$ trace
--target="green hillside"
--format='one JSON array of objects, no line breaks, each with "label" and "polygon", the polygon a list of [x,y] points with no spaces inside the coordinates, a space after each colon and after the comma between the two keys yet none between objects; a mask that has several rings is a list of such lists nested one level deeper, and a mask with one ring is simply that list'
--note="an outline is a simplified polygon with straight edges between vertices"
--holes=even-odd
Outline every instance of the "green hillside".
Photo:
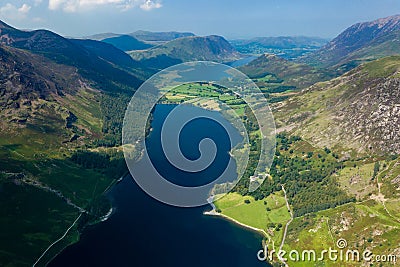
[{"label": "green hillside", "polygon": [[112,45],[118,48],[123,51],[141,50],[150,48],[152,45],[143,42],[129,35],[121,35],[121,36],[106,38],[101,41]]},{"label": "green hillside", "polygon": [[[58,63],[62,57],[57,55],[57,48],[46,56],[31,47],[36,53],[23,49],[0,45],[0,129],[0,187],[2,192],[1,201],[1,217],[0,224],[3,230],[0,234],[0,262],[6,266],[22,266],[31,265],[49,245],[60,237],[77,220],[68,236],[48,253],[42,264],[69,243],[77,240],[79,230],[89,223],[94,222],[106,214],[110,208],[110,204],[104,196],[105,190],[126,171],[122,152],[117,148],[111,148],[119,145],[123,114],[131,95],[125,93],[128,89],[126,82],[130,84],[129,93],[134,90],[132,81],[139,81],[136,77],[127,72],[123,72],[131,81],[116,76],[114,80],[105,80],[104,76],[98,79],[99,75],[84,75],[92,73],[93,69],[83,69],[83,62],[74,62],[74,58],[66,59],[67,65]],[[119,66],[103,61],[104,65],[119,73]],[[112,88],[103,88],[105,82],[114,83]],[[71,47],[80,47],[61,39]],[[16,242],[11,246],[9,239]],[[111,94],[107,91],[121,92]],[[54,61],[52,55],[56,55]]]},{"label": "green hillside", "polygon": [[342,156],[372,152],[381,154],[390,153],[399,153],[398,120],[397,106],[399,102],[398,97],[400,61],[399,56],[392,56],[367,63],[340,77],[327,82],[317,84],[276,107],[276,118],[279,126],[283,129],[292,129],[298,134],[320,147],[327,146],[345,151]]},{"label": "green hillside", "polygon": [[225,62],[230,62],[240,58],[242,56],[222,37],[218,36],[197,37],[187,37],[179,38],[149,49],[141,51],[132,51],[128,53],[137,61],[150,68],[161,69],[176,64],[188,61],[204,60],[208,61]]},{"label": "green hillside", "polygon": [[304,64],[293,62],[271,54],[265,54],[238,69],[243,72],[251,78],[254,79],[259,87],[274,87],[274,84],[279,86],[285,86],[292,89],[301,89],[310,86],[317,82],[327,80],[333,77],[333,74],[321,69]]}]

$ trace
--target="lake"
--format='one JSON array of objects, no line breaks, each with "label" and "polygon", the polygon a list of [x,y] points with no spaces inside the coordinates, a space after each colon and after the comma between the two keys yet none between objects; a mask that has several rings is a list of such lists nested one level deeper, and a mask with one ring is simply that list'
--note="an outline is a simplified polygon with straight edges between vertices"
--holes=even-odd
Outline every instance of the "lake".
[{"label": "lake", "polygon": [[[221,218],[203,215],[203,211],[212,209],[209,205],[195,208],[182,208],[170,206],[155,200],[142,191],[131,177],[127,176],[119,183],[115,185],[109,193],[115,211],[108,220],[86,228],[82,234],[79,242],[68,247],[62,251],[48,266],[172,266],[176,267],[199,266],[247,266],[270,266],[258,260],[256,254],[261,248],[262,237],[256,233],[245,229]],[[216,144],[220,144],[219,149],[225,149],[215,159],[216,163],[211,172],[219,173],[225,162],[229,156],[230,144],[227,145],[226,135],[220,133],[211,120],[201,119],[194,122],[194,129],[187,129],[180,139],[182,150],[188,158],[196,158],[198,154],[198,146],[193,145],[193,140],[210,136]],[[188,181],[187,177],[182,177],[182,173],[170,167],[162,155],[162,149],[160,143],[160,130],[164,120],[174,106],[170,105],[157,105],[154,111],[154,118],[152,122],[153,130],[146,143],[149,150],[149,154],[157,169],[167,171],[171,181],[187,185]],[[195,179],[205,179],[210,176],[201,175]],[[213,111],[204,110],[204,116]],[[199,184],[199,180],[195,180],[194,184]]]}]

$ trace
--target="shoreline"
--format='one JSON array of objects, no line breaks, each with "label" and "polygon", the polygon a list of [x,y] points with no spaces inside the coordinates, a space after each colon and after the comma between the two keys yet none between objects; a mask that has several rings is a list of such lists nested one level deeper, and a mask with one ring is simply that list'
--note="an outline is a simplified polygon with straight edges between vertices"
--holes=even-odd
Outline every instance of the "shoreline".
[{"label": "shoreline", "polygon": [[[94,222],[90,224],[86,225],[95,225],[106,221],[113,215],[116,210],[116,209],[111,202],[111,207],[109,211],[103,216]],[[78,240],[65,244],[65,246],[58,251],[52,254],[51,254],[50,258],[47,262],[46,265],[49,263],[67,248],[67,247],[79,242],[80,237],[82,233],[78,233]],[[106,188],[102,193],[103,194],[107,194],[111,189],[125,178],[128,174],[128,172],[125,172],[120,178],[116,179],[113,180]],[[44,254],[40,256],[40,257],[35,264],[39,263],[42,257],[43,258],[48,251],[49,253],[49,249],[47,249]],[[58,240],[57,239],[57,243],[61,242],[64,239],[65,235],[62,239]],[[79,218],[78,216],[77,220],[81,217],[82,213],[80,213]],[[51,247],[55,245],[53,244],[52,243]],[[70,229],[66,231],[69,232]],[[76,221],[73,223],[76,224]]]},{"label": "shoreline", "polygon": [[[82,215],[84,213],[80,213],[79,215],[72,224],[67,229],[62,236],[48,246],[46,249],[39,257],[34,263],[32,266],[35,267],[41,261],[44,256],[46,256],[47,252],[51,250],[50,249],[58,243],[62,241],[66,237],[69,232],[75,225],[78,221]],[[66,248],[63,248],[60,252],[58,252],[55,256],[51,258],[49,262],[46,263],[46,265],[53,259],[62,251]]]},{"label": "shoreline", "polygon": [[251,226],[248,225],[238,221],[235,219],[228,216],[227,215],[216,212],[215,209],[210,210],[212,211],[207,211],[203,212],[203,215],[209,216],[213,216],[222,218],[226,220],[234,223],[246,229],[253,230],[251,231],[256,232],[269,240],[270,238],[266,231],[262,229],[261,229]]},{"label": "shoreline", "polygon": [[104,216],[100,218],[100,222],[104,222],[108,220],[112,215],[114,212],[114,207],[111,207],[109,211]]}]

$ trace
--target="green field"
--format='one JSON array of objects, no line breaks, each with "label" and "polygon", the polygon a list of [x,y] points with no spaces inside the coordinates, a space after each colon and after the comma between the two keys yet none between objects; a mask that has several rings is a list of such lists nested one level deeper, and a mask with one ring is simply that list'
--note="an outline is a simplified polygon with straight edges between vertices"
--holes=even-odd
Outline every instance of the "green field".
[{"label": "green field", "polygon": [[215,202],[215,204],[217,209],[220,213],[229,217],[243,224],[262,230],[267,234],[266,238],[271,240],[271,249],[274,243],[277,249],[282,240],[283,231],[284,227],[290,218],[290,214],[287,209],[284,197],[278,194],[273,194],[262,200],[254,200],[254,198],[250,196],[242,196],[237,193],[230,193]]}]

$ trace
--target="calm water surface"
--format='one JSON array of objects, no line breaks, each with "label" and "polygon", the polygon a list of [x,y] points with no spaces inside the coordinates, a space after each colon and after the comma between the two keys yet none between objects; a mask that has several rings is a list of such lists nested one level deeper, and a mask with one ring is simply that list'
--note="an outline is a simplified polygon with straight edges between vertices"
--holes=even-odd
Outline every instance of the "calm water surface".
[{"label": "calm water surface", "polygon": [[[226,267],[241,266],[249,267],[256,266],[270,266],[265,263],[259,262],[256,256],[257,251],[261,248],[262,237],[256,233],[246,230],[223,219],[203,215],[204,210],[210,210],[210,206],[194,208],[181,208],[169,206],[159,202],[150,197],[140,189],[131,177],[127,176],[110,191],[109,195],[112,200],[115,211],[107,221],[86,228],[79,242],[68,247],[48,265],[52,267],[59,266],[172,266],[176,267],[201,266],[211,266]],[[159,140],[161,127],[164,120],[173,107],[172,105],[158,105],[154,111],[153,130],[147,141],[150,156],[160,170],[167,170],[171,180],[181,177],[184,184],[188,183],[179,171],[175,170],[164,161]],[[209,136],[227,152],[230,148],[225,135],[209,120],[197,120],[195,131],[187,129],[181,138],[182,149],[187,156],[195,158],[198,153],[197,146],[193,145],[193,139]],[[216,165],[211,170],[216,173],[220,173],[229,154],[223,152],[223,156],[216,157]],[[204,111],[206,116],[209,111]]]}]

